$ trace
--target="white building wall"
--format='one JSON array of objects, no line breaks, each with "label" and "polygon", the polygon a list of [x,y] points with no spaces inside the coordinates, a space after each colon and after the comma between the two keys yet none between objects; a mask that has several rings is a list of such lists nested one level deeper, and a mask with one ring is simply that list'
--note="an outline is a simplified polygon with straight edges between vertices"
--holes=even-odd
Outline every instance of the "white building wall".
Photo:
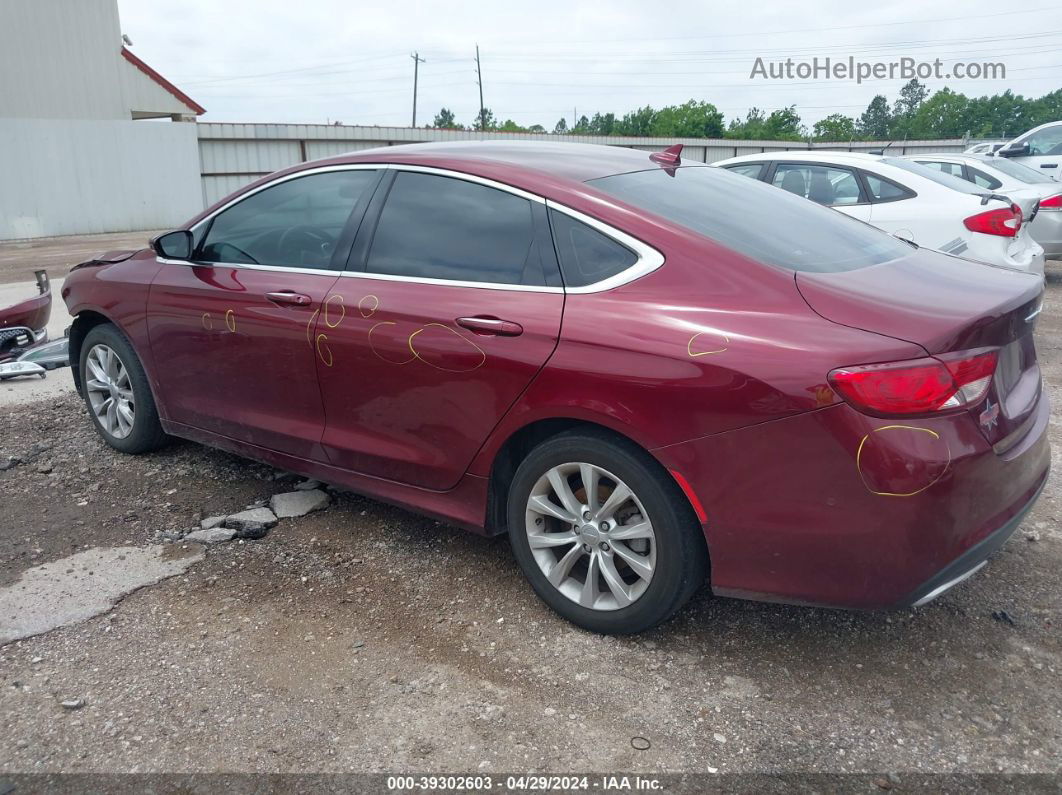
[{"label": "white building wall", "polygon": [[177,226],[203,208],[195,124],[153,122],[0,118],[0,240],[61,235],[161,229]]}]

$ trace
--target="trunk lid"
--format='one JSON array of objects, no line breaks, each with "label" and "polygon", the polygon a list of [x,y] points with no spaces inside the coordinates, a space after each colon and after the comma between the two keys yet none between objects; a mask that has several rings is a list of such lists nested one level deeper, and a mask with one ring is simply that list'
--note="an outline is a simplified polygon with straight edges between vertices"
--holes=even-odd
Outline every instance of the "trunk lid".
[{"label": "trunk lid", "polygon": [[985,436],[1000,452],[1018,439],[1025,422],[1031,419],[1040,396],[1041,380],[1033,338],[1035,322],[1043,301],[1043,282],[1039,276],[960,259],[923,249],[897,260],[856,270],[831,273],[797,272],[796,286],[812,310],[832,322],[918,344],[931,355],[985,348],[998,349],[999,360],[987,398],[970,410]]}]

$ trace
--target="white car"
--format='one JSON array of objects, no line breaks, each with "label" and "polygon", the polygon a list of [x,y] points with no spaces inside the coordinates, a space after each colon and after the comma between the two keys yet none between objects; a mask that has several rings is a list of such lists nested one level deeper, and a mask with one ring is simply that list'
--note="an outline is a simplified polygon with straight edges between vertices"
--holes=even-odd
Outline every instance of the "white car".
[{"label": "white car", "polygon": [[1019,136],[995,152],[995,156],[1010,159],[1025,165],[1054,180],[1062,180],[1062,120],[1041,125]]},{"label": "white car", "polygon": [[990,264],[1044,274],[1044,249],[1030,237],[1027,220],[1038,208],[1039,196],[1030,191],[1005,197],[901,157],[844,152],[789,152],[744,155],[713,164],[769,183],[835,209],[920,246]]},{"label": "white car", "polygon": [[1006,195],[1031,190],[1036,192],[1040,197],[1039,209],[1029,227],[1033,239],[1044,248],[1046,258],[1062,258],[1062,184],[1043,176],[1035,170],[1012,160],[981,155],[942,153],[910,155],[905,157],[916,162],[966,180],[995,193]]},{"label": "white car", "polygon": [[964,154],[990,154],[996,151],[1006,145],[1006,142],[983,142],[971,146],[964,150]]}]

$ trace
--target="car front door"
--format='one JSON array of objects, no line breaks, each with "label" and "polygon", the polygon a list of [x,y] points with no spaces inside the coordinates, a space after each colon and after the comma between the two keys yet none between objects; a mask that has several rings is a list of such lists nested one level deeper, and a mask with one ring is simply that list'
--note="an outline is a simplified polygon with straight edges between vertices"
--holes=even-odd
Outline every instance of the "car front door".
[{"label": "car front door", "polygon": [[1017,143],[1029,143],[1029,155],[1014,158],[1014,160],[1036,170],[1047,178],[1062,180],[1062,122],[1048,126],[1023,138],[1017,139]]},{"label": "car front door", "polygon": [[395,166],[378,190],[355,243],[349,270],[330,290],[312,336],[327,421],[322,445],[333,464],[353,471],[436,490],[456,485],[488,435],[550,357],[558,341],[564,298],[543,200],[501,185],[452,174]]},{"label": "car front door", "polygon": [[317,317],[349,251],[356,223],[379,179],[380,171],[349,168],[283,178],[238,200],[195,228],[197,243],[192,263],[165,261],[150,289],[148,326],[154,359],[160,364],[161,399],[170,420],[242,442],[305,458],[325,459],[319,447],[324,422],[314,354],[308,348],[307,326]]},{"label": "car front door", "polygon": [[769,178],[771,184],[820,204],[828,206],[865,222],[870,222],[872,209],[854,170],[840,166],[812,163],[778,162]]}]

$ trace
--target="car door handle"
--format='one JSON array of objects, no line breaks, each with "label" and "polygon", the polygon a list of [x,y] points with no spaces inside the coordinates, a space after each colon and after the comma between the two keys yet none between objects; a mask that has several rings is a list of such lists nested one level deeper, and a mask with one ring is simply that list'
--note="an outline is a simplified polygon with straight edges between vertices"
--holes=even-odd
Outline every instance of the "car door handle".
[{"label": "car door handle", "polygon": [[1042,163],[1044,164],[1040,164],[1040,168],[1044,169],[1055,168],[1059,165],[1056,163]]},{"label": "car door handle", "polygon": [[523,328],[520,324],[491,316],[460,317],[455,322],[460,326],[478,334],[504,336],[520,336],[523,332]]},{"label": "car door handle", "polygon": [[311,304],[313,300],[309,296],[291,291],[278,291],[266,293],[266,298],[275,303],[280,304],[303,306],[307,306]]}]

